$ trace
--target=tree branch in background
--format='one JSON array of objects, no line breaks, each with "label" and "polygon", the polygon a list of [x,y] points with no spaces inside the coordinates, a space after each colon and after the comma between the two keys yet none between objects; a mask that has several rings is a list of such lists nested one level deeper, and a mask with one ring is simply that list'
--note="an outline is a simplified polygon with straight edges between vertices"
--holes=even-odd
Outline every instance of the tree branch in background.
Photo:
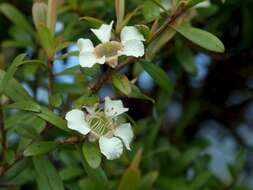
[{"label": "tree branch in background", "polygon": [[50,98],[52,96],[53,90],[54,77],[53,72],[53,65],[51,60],[48,60],[48,107],[51,111],[52,109],[52,104]]},{"label": "tree branch in background", "polygon": [[0,125],[1,141],[2,151],[1,160],[3,161],[5,157],[5,155],[7,148],[6,133],[4,125],[4,114],[2,106],[0,104]]}]

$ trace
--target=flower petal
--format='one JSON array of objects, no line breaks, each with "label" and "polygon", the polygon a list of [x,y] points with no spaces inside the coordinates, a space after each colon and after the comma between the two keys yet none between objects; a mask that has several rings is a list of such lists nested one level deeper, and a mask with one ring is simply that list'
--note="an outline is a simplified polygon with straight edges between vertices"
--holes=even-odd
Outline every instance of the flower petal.
[{"label": "flower petal", "polygon": [[121,34],[121,41],[123,44],[128,41],[130,40],[134,40],[145,41],[145,39],[142,34],[138,31],[136,27],[130,26],[126,26],[122,29]]},{"label": "flower petal", "polygon": [[111,37],[111,33],[113,24],[113,20],[110,24],[111,25],[104,24],[103,23],[99,29],[91,29],[91,30],[97,37],[102,43],[109,42]]},{"label": "flower petal", "polygon": [[81,52],[79,55],[79,63],[82,67],[86,67],[90,68],[97,63],[100,64],[104,64],[105,62],[105,57],[100,58],[96,58],[95,54],[92,52]]},{"label": "flower petal", "polygon": [[80,52],[92,52],[94,49],[93,42],[92,44],[91,40],[87,39],[79,38],[81,39],[78,39],[77,43],[78,49],[79,47]]},{"label": "flower petal", "polygon": [[142,57],[144,54],[144,45],[142,41],[138,40],[130,40],[128,41],[123,44],[123,49],[117,53],[119,53],[119,55],[133,56],[136,57]]},{"label": "flower petal", "polygon": [[123,124],[116,128],[116,131],[115,129],[114,135],[120,138],[121,138],[125,145],[128,150],[130,150],[130,144],[134,136],[131,125],[130,123],[126,123],[124,124]]},{"label": "flower petal", "polygon": [[88,123],[87,124],[84,117],[84,113],[80,110],[76,109],[73,109],[66,114],[65,118],[67,121],[67,125],[69,129],[75,130],[84,135],[88,134],[90,131],[90,129]]},{"label": "flower petal", "polygon": [[112,160],[118,158],[119,158],[123,151],[123,145],[120,139],[115,137],[110,138],[104,137],[100,137],[99,142],[99,146],[102,154],[105,155],[108,160]]},{"label": "flower petal", "polygon": [[121,100],[112,100],[108,97],[106,97],[105,100],[105,107],[104,111],[107,116],[111,117],[115,117],[129,110],[127,109],[129,108],[125,108],[124,109],[123,104]]}]

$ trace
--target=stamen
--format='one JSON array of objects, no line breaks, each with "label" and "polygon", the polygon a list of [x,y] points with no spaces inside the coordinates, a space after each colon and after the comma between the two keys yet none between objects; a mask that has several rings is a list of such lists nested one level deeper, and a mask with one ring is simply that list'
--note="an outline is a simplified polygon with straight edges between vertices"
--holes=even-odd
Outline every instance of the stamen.
[{"label": "stamen", "polygon": [[105,115],[100,112],[101,113],[97,113],[89,118],[88,117],[88,122],[93,133],[94,133],[98,136],[102,136],[105,135],[110,132],[113,128],[113,122],[111,118],[107,118]]}]

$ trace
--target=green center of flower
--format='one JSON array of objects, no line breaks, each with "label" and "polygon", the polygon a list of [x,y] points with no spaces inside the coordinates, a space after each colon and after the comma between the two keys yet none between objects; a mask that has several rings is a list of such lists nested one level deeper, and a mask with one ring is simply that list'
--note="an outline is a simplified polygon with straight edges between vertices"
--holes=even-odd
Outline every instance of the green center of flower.
[{"label": "green center of flower", "polygon": [[109,133],[114,127],[113,128],[113,123],[112,119],[105,116],[104,113],[96,113],[88,118],[88,121],[90,128],[94,134],[95,133],[98,136],[103,136]]},{"label": "green center of flower", "polygon": [[103,43],[96,46],[95,49],[95,53],[98,58],[104,57],[105,56],[106,58],[110,58],[118,55],[118,51],[122,49],[122,46],[120,42],[112,41],[104,43]]}]

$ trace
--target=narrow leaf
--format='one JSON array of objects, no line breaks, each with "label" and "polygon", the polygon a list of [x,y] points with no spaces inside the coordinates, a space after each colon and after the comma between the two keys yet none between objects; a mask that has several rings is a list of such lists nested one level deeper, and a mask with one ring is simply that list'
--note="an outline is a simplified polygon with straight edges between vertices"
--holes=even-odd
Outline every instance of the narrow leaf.
[{"label": "narrow leaf", "polygon": [[51,111],[47,108],[43,107],[41,107],[41,111],[40,113],[36,113],[37,116],[48,122],[52,124],[56,127],[67,132],[69,131],[66,124],[66,121]]},{"label": "narrow leaf", "polygon": [[101,190],[101,189],[105,190],[109,190],[109,183],[106,175],[101,167],[99,167],[95,169],[91,168],[87,162],[83,155],[82,148],[78,146],[78,150],[80,154],[81,158],[82,164],[86,172],[93,183],[95,187],[96,190]]},{"label": "narrow leaf", "polygon": [[27,20],[29,19],[25,18],[23,14],[16,8],[10,4],[5,3],[1,3],[3,4],[0,4],[0,11],[10,20],[16,25],[21,28],[30,33],[30,34],[34,34],[35,33],[32,27]]},{"label": "narrow leaf", "polygon": [[141,176],[140,177],[140,172],[138,168],[133,168],[131,167],[127,169],[122,178],[120,182],[118,190],[136,190],[140,182]]},{"label": "narrow leaf", "polygon": [[36,172],[37,177],[36,178],[38,184],[39,190],[64,190],[64,186],[62,181],[59,175],[57,170],[54,167],[49,160],[46,159],[42,156],[34,156],[33,158],[33,162]]},{"label": "narrow leaf", "polygon": [[119,76],[121,75],[114,74],[112,77],[112,81],[114,86],[121,92],[126,95],[129,95],[130,94],[132,90],[131,88],[131,84],[127,77],[125,75],[123,76]]},{"label": "narrow leaf", "polygon": [[[32,97],[30,96],[29,95],[20,83],[16,80],[12,78],[9,82],[8,84],[5,88],[5,95],[12,99],[14,101],[31,100],[32,100]],[[5,71],[1,70],[0,71],[0,87],[2,82],[6,75]]]},{"label": "narrow leaf", "polygon": [[131,94],[128,95],[129,97],[141,99],[147,100],[152,102],[153,104],[155,101],[155,100],[146,95],[142,93],[140,89],[135,85],[132,85],[132,90]]},{"label": "narrow leaf", "polygon": [[24,152],[24,156],[30,156],[39,155],[47,153],[56,148],[57,144],[54,142],[44,141],[40,141],[42,142],[36,142],[30,145],[26,148]]},{"label": "narrow leaf", "polygon": [[154,64],[148,61],[144,61],[142,62],[141,63],[142,67],[148,72],[155,81],[161,88],[165,92],[169,95],[171,95],[173,91],[173,84],[167,73],[157,65]]},{"label": "narrow leaf", "polygon": [[41,108],[40,109],[40,105],[39,105],[33,101],[18,101],[20,102],[16,102],[7,106],[7,108],[13,109],[17,109],[22,110],[36,112],[40,112]]},{"label": "narrow leaf", "polygon": [[101,162],[101,153],[99,149],[98,144],[89,142],[84,142],[82,148],[82,150],[84,157],[91,168],[98,168]]},{"label": "narrow leaf", "polygon": [[225,48],[223,44],[217,37],[210,33],[206,31],[196,28],[189,26],[185,24],[181,24],[180,26],[173,26],[173,30],[174,29],[186,38],[199,46],[211,51],[222,53],[225,51]]},{"label": "narrow leaf", "polygon": [[86,17],[82,17],[79,19],[87,21],[90,27],[98,28],[99,27],[103,24],[105,23],[103,21],[96,18],[85,16]]}]

